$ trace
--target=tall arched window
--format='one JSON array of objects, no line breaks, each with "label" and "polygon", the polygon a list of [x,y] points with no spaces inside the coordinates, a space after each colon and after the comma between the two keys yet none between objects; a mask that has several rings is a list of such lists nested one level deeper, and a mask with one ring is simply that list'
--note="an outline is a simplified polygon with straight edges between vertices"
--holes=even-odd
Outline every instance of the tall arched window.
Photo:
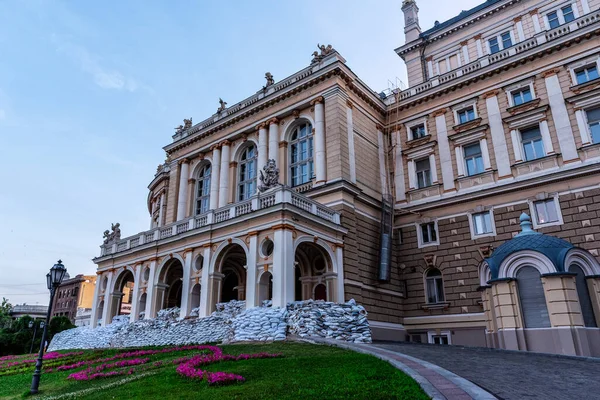
[{"label": "tall arched window", "polygon": [[242,201],[247,199],[254,195],[256,191],[256,160],[257,154],[255,146],[252,144],[244,149],[241,155],[238,165],[238,201]]},{"label": "tall arched window", "polygon": [[427,271],[426,278],[426,289],[427,303],[440,303],[445,301],[444,294],[443,284],[443,280],[441,272],[437,268],[433,268]]},{"label": "tall arched window", "polygon": [[202,214],[208,212],[209,208],[211,179],[211,164],[206,164],[200,169],[197,180],[196,187],[196,215]]},{"label": "tall arched window", "polygon": [[590,297],[588,288],[583,269],[579,266],[573,263],[569,268],[569,272],[577,273],[576,280],[576,287],[581,309],[582,313],[583,320],[586,327],[597,327],[596,321],[591,300]]},{"label": "tall arched window", "polygon": [[297,186],[308,182],[312,179],[314,174],[313,157],[313,142],[312,125],[308,122],[296,127],[292,133],[290,143],[290,162],[291,182],[292,186]]},{"label": "tall arched window", "polygon": [[551,327],[543,286],[541,280],[540,272],[535,268],[530,266],[526,266],[519,269],[516,275],[519,296],[524,326],[526,328],[542,328]]}]

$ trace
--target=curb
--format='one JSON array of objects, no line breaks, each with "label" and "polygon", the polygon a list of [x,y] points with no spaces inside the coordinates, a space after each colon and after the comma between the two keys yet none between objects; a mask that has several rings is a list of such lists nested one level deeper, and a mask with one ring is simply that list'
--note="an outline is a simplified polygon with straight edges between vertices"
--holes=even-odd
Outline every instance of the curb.
[{"label": "curb", "polygon": [[[388,362],[408,375],[417,382],[426,393],[429,396],[434,400],[447,400],[447,397],[442,394],[428,379],[415,370],[400,361],[394,359],[387,355],[376,352],[370,349],[370,344],[354,344],[324,339],[312,339],[299,339],[297,340],[315,344],[322,344],[341,348],[365,354],[368,354]],[[497,397],[464,378],[457,375],[441,367],[423,360],[402,353],[380,348],[376,350],[390,354],[399,355],[437,373],[450,381],[469,395],[472,399],[491,400],[497,400]]]}]

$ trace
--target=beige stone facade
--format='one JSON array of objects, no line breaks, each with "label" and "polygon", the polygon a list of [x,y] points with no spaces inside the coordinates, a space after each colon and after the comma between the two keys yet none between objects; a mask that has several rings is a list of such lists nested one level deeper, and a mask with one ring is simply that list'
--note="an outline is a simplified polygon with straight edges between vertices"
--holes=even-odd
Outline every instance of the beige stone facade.
[{"label": "beige stone facade", "polygon": [[[154,317],[160,309],[180,305],[183,318],[197,308],[200,316],[209,314],[217,302],[238,299],[253,307],[271,299],[276,307],[298,299],[356,300],[367,308],[375,338],[484,346],[578,354],[600,354],[598,328],[591,326],[589,309],[596,320],[600,315],[599,275],[600,201],[600,51],[596,43],[600,32],[600,0],[555,1],[492,0],[423,32],[419,28],[417,4],[412,0],[403,1],[406,44],[395,50],[407,65],[409,89],[378,94],[365,85],[334,49],[323,47],[308,67],[229,107],[224,106],[202,123],[184,122],[165,149],[168,159],[160,165],[149,187],[150,230],[124,238],[109,235],[96,260],[99,276],[91,324],[106,324],[120,312],[124,287],[133,282],[131,313],[134,319]],[[522,230],[522,213],[530,214],[534,230],[563,239],[585,253],[582,279],[566,265],[554,265],[555,271],[538,268],[539,286],[518,263],[493,269],[486,260]],[[528,307],[541,299],[523,292],[526,283],[543,289],[548,313],[548,329],[531,328],[540,317]],[[258,191],[267,161],[272,159],[279,170],[278,186]],[[585,280],[588,290],[582,295],[581,279]],[[394,212],[385,212],[388,201]]]},{"label": "beige stone facade", "polygon": [[94,297],[96,279],[96,275],[84,275],[80,274],[72,278],[64,280],[58,288],[53,302],[52,311],[52,316],[65,316],[70,319],[74,324],[78,309],[91,309]]}]

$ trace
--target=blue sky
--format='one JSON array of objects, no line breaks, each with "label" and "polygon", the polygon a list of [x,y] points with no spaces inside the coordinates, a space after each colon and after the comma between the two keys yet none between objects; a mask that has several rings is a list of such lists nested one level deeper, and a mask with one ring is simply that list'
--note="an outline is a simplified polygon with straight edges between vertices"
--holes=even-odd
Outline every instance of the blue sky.
[{"label": "blue sky", "polygon": [[[13,303],[46,303],[45,273],[60,257],[73,277],[78,273],[92,274],[96,271],[91,259],[98,254],[103,232],[113,222],[120,222],[124,237],[148,229],[147,186],[165,155],[162,147],[170,142],[174,127],[190,116],[198,123],[216,111],[220,96],[231,105],[253,94],[264,85],[264,73],[270,71],[277,81],[308,65],[317,43],[333,45],[346,59],[350,67],[374,90],[381,91],[398,78],[406,82],[404,65],[392,50],[404,43],[401,0],[381,0],[370,2],[354,0],[252,1],[69,1],[0,0],[0,183],[0,297],[6,297]],[[420,20],[423,30],[482,2],[471,0],[456,0],[447,5],[434,0],[420,0]]]}]

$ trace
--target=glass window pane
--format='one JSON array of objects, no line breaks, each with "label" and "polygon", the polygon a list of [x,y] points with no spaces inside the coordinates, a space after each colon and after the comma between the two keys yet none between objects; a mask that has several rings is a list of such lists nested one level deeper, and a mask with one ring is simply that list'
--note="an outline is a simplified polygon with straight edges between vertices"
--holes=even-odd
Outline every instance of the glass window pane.
[{"label": "glass window pane", "polygon": [[438,302],[443,302],[444,300],[443,281],[441,278],[436,278],[435,283],[436,281],[437,297]]},{"label": "glass window pane", "polygon": [[596,66],[595,66],[588,68],[588,80],[596,79],[600,77],[599,76],[598,71]]},{"label": "glass window pane", "polygon": [[535,155],[532,142],[528,142],[523,144],[524,151],[525,155],[525,161],[527,161],[535,159]]},{"label": "glass window pane", "polygon": [[562,9],[564,21],[567,23],[572,21],[576,18],[574,18],[574,15],[571,5],[562,8]]},{"label": "glass window pane", "polygon": [[494,38],[489,40],[490,53],[493,54],[499,51],[499,45],[497,39],[498,38]]},{"label": "glass window pane", "polygon": [[591,137],[592,143],[597,144],[595,143],[600,143],[600,123],[596,122],[597,123],[591,124],[589,125],[591,134]]},{"label": "glass window pane", "polygon": [[427,224],[423,224],[421,225],[422,235],[422,239],[423,243],[427,243],[430,242],[429,233],[428,229]]},{"label": "glass window pane", "polygon": [[481,154],[481,150],[479,142],[471,145],[464,146],[464,153],[465,157],[469,157],[479,155]]},{"label": "glass window pane", "polygon": [[557,12],[553,11],[555,12],[548,13],[547,16],[550,28],[551,29],[558,27],[560,24],[558,18]]},{"label": "glass window pane", "polygon": [[541,139],[540,139],[533,141],[533,145],[535,153],[535,158],[545,157],[543,156],[545,155],[544,152],[543,143]]},{"label": "glass window pane", "polygon": [[428,279],[426,280],[427,288],[427,302],[430,303],[436,303],[435,290],[435,283],[433,279]]},{"label": "glass window pane", "polygon": [[532,140],[534,139],[541,138],[541,133],[538,127],[526,129],[521,130],[522,141],[526,141]]},{"label": "glass window pane", "polygon": [[292,163],[296,163],[298,160],[298,151],[297,144],[292,144],[291,149],[291,161]]},{"label": "glass window pane", "polygon": [[505,49],[512,46],[512,42],[510,33],[508,32],[506,32],[501,35],[503,46],[504,50]]},{"label": "glass window pane", "polygon": [[576,71],[576,79],[578,84],[581,84],[587,82],[588,78],[587,77],[586,71],[585,69],[581,69],[583,70]]}]

